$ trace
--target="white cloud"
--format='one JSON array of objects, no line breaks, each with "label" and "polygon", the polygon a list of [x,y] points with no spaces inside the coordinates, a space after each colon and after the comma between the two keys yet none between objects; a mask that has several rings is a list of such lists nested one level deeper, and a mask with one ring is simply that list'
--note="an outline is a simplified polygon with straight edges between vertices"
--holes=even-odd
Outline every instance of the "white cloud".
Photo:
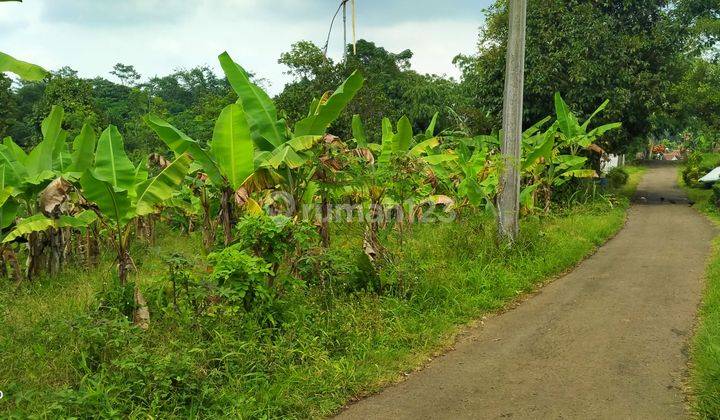
[{"label": "white cloud", "polygon": [[451,63],[454,57],[461,53],[472,53],[476,47],[479,22],[459,22],[451,20],[435,20],[430,22],[416,21],[407,22],[390,27],[383,26],[366,28],[369,38],[390,51],[398,51],[408,48],[412,50],[414,54],[411,62],[414,69],[419,72],[458,77],[459,73]]}]

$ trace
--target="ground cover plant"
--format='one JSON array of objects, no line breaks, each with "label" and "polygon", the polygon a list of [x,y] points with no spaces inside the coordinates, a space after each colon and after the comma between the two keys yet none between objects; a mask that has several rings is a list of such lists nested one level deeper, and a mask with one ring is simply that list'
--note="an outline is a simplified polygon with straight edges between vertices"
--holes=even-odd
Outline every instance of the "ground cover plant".
[{"label": "ground cover plant", "polygon": [[[100,413],[110,416],[166,416],[317,417],[332,413],[353,396],[372,392],[424,363],[430,355],[446,346],[461,325],[528,292],[541,282],[570,268],[623,226],[627,201],[623,198],[613,206],[604,201],[590,201],[554,215],[528,219],[523,228],[523,241],[511,252],[501,252],[494,245],[494,220],[480,214],[466,214],[458,223],[415,226],[399,256],[394,255],[396,266],[379,280],[369,280],[353,262],[363,254],[347,246],[362,241],[362,227],[348,227],[332,245],[326,285],[320,275],[265,302],[255,298],[255,309],[245,312],[243,298],[232,305],[202,303],[206,293],[197,272],[203,261],[195,256],[202,239],[196,234],[189,238],[163,230],[156,245],[136,244],[135,254],[145,254],[138,276],[154,316],[151,328],[144,332],[136,328],[115,302],[132,301],[132,295],[119,290],[111,273],[112,254],[106,254],[100,266],[81,275],[66,274],[51,282],[36,282],[15,292],[4,290],[0,298],[4,320],[2,334],[13,339],[3,341],[1,355],[5,374],[0,385],[7,391],[3,407],[4,415],[85,416]],[[386,292],[377,294],[370,281],[383,282]],[[168,270],[164,257],[175,253],[174,269]],[[476,234],[458,242],[469,230]]]},{"label": "ground cover plant", "polygon": [[[720,411],[720,238],[716,238],[713,244],[713,252],[707,267],[705,275],[706,281],[706,288],[699,314],[699,320],[692,346],[691,371],[691,380],[694,409],[701,418],[714,418]],[[679,181],[698,210],[705,214],[716,224],[720,224],[720,204],[715,193],[716,189],[694,185],[689,187],[684,180],[687,169],[681,172]],[[717,153],[705,153],[702,161],[716,162],[720,157]],[[693,164],[689,161],[688,166]]]}]

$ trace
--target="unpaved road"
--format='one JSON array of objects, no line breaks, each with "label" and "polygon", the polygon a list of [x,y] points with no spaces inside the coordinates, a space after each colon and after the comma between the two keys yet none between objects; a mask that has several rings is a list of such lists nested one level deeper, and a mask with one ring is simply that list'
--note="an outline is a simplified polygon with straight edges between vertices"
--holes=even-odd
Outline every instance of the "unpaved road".
[{"label": "unpaved road", "polygon": [[703,288],[702,276],[715,231],[713,226],[684,202],[684,194],[676,185],[676,166],[657,166],[648,171],[638,189],[638,196],[647,197],[631,208],[626,228],[572,272],[542,289],[541,293],[510,311],[489,319],[457,344],[454,350],[435,360],[425,369],[410,376],[406,381],[352,405],[340,414],[340,418],[422,419],[497,418],[615,418],[652,419],[688,417],[683,390],[688,346]]}]

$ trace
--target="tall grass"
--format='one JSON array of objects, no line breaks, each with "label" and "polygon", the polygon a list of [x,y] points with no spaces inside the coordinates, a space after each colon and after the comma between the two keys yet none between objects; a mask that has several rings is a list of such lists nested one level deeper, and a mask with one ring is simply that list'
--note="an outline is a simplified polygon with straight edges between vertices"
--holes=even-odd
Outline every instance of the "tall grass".
[{"label": "tall grass", "polygon": [[[713,241],[713,252],[706,270],[706,287],[701,308],[699,314],[699,322],[692,346],[691,379],[693,398],[693,407],[699,418],[715,419],[720,418],[720,235]],[[694,206],[716,224],[720,226],[720,211],[712,202],[713,193],[711,189],[701,188],[691,188],[684,184],[681,176],[678,181],[683,187],[691,200],[695,202]],[[720,163],[720,154],[704,154],[703,161]]]},{"label": "tall grass", "polygon": [[[466,215],[455,223],[414,225],[393,267],[388,268],[383,280],[402,284],[403,293],[348,292],[298,285],[279,302],[277,325],[270,326],[252,313],[211,314],[196,318],[179,316],[170,310],[154,307],[151,330],[143,333],[115,314],[98,312],[96,294],[113,283],[109,261],[93,271],[65,273],[62,277],[25,285],[17,292],[6,286],[0,293],[0,337],[0,388],[6,395],[0,402],[0,417],[178,417],[305,418],[331,415],[350,399],[376,391],[425,363],[429,357],[447,347],[468,322],[505,305],[549,279],[567,271],[617,232],[624,223],[628,199],[612,202],[607,200],[580,205],[549,216],[524,218],[520,243],[510,251],[496,247],[493,219],[478,214]],[[164,231],[157,246],[146,246],[133,255],[145,255],[138,267],[142,284],[154,291],[167,282],[160,257],[176,251],[192,257],[200,247],[198,239]],[[350,232],[344,232],[334,246],[342,248],[358,245]],[[154,303],[159,296],[149,295],[147,299]],[[631,178],[636,184],[638,171]]]}]

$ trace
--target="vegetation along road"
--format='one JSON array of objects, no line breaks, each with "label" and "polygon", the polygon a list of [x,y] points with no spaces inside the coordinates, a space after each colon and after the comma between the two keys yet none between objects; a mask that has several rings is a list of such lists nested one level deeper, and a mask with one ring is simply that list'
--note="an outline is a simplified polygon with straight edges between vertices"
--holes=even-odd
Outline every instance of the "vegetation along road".
[{"label": "vegetation along road", "polygon": [[683,388],[686,377],[688,347],[703,289],[702,277],[715,229],[706,219],[688,206],[683,193],[676,185],[676,166],[665,165],[650,168],[638,188],[637,203],[630,210],[626,227],[613,239],[572,272],[544,288],[539,294],[515,309],[489,319],[459,342],[455,349],[398,385],[349,407],[340,418],[636,418],[680,418],[687,415]]}]

